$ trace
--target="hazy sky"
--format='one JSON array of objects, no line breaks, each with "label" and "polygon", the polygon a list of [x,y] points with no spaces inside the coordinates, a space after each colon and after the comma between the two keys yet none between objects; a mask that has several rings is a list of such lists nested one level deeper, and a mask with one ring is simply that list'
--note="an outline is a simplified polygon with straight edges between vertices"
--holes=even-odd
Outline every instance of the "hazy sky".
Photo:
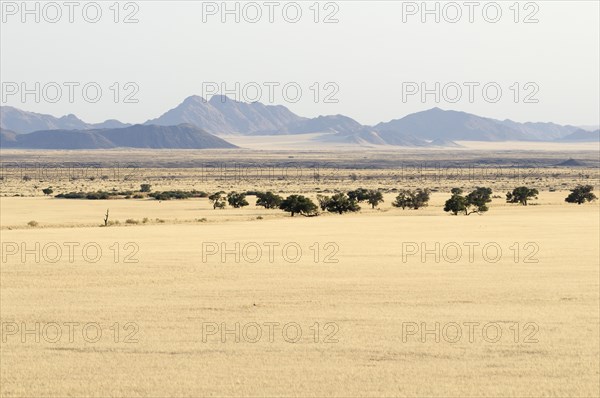
[{"label": "hazy sky", "polygon": [[[598,1],[521,1],[477,2],[426,2],[432,14],[423,14],[422,2],[383,1],[289,2],[226,2],[231,14],[222,14],[224,2],[154,1],[123,2],[77,2],[71,10],[62,0],[44,8],[45,3],[27,2],[33,13],[24,15],[21,2],[2,1],[0,76],[3,90],[1,104],[57,116],[72,113],[91,123],[113,118],[134,123],[153,118],[176,106],[187,96],[213,93],[209,90],[224,83],[231,97],[284,105],[302,116],[343,113],[365,124],[374,124],[433,107],[460,110],[490,117],[523,121],[552,121],[563,124],[592,125],[599,124],[600,14]],[[39,103],[33,94],[21,97],[22,83],[35,92],[35,82],[40,82]],[[102,88],[102,96],[93,104],[96,87]],[[69,82],[73,83],[73,103],[69,103]],[[123,103],[127,95],[138,103]],[[88,98],[82,94],[82,87],[87,84]],[[435,22],[435,6],[439,11],[439,22]],[[430,93],[421,98],[423,87]],[[35,22],[37,4],[40,21]],[[138,23],[124,23],[125,17]],[[97,7],[103,13],[96,19]],[[59,98],[55,87],[62,87]],[[120,93],[117,104],[113,94]],[[74,22],[69,23],[70,9]]]}]

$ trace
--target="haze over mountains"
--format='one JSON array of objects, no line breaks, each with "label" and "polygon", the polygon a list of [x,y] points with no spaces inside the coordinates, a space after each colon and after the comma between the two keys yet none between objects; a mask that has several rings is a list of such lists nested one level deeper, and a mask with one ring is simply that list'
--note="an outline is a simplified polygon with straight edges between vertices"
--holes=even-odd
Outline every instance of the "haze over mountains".
[{"label": "haze over mountains", "polygon": [[575,126],[546,123],[521,123],[508,120],[498,120],[461,112],[435,108],[411,114],[401,118],[371,126],[362,125],[353,119],[343,115],[332,115],[309,118],[298,116],[282,105],[267,105],[257,102],[251,103],[239,102],[224,96],[214,96],[208,101],[198,95],[187,98],[179,105],[156,118],[135,126],[111,119],[97,124],[86,123],[72,114],[58,118],[52,116],[30,112],[7,106],[0,107],[1,147],[69,149],[82,149],[124,147],[145,148],[187,148],[192,149],[236,147],[226,141],[228,136],[236,135],[263,136],[311,134],[311,141],[362,146],[457,147],[456,141],[571,141],[582,142],[599,140],[598,132],[590,132]]}]

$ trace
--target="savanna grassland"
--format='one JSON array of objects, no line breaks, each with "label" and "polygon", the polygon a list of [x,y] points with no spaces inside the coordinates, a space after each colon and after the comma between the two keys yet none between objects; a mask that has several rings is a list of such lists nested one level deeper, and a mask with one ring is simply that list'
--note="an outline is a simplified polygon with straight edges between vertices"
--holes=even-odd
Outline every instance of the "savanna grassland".
[{"label": "savanna grassland", "polygon": [[[397,152],[241,151],[87,151],[2,151],[0,307],[1,328],[0,396],[339,396],[538,397],[547,396],[598,397],[600,388],[600,211],[597,201],[580,205],[564,203],[569,190],[579,184],[599,185],[598,152],[579,150],[567,154],[548,151],[407,151]],[[304,217],[255,205],[256,197],[248,195],[249,207],[214,209],[206,197],[177,200],[155,200],[139,193],[141,184],[151,184],[151,191],[272,191],[280,195],[301,194],[311,198],[362,187],[381,190],[385,201],[375,208],[361,202],[361,212]],[[453,186],[470,190],[478,185],[492,188],[494,196],[485,215],[452,216],[442,210]],[[398,189],[431,188],[430,205],[415,211],[391,206]],[[505,193],[522,184],[539,190],[539,196],[527,206],[506,203]],[[136,192],[107,200],[57,199],[56,193],[101,191]],[[111,226],[102,227],[107,209]],[[51,187],[53,194],[44,196],[42,189]]]}]

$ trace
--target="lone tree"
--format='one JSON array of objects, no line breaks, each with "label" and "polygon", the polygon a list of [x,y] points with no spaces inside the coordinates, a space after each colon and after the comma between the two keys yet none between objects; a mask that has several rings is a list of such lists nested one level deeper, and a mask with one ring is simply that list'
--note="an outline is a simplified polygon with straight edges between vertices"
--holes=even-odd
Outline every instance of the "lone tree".
[{"label": "lone tree", "polygon": [[586,201],[590,202],[597,199],[596,195],[592,192],[594,187],[590,185],[579,185],[571,190],[571,192],[565,200],[566,202],[571,203],[576,203],[579,205],[585,203]]},{"label": "lone tree", "polygon": [[285,211],[290,212],[292,217],[296,214],[300,214],[306,216],[310,216],[317,215],[316,213],[318,208],[312,201],[312,200],[302,195],[291,195],[284,199],[278,208]]},{"label": "lone tree", "polygon": [[223,209],[226,205],[226,203],[223,190],[212,194],[208,197],[209,201],[213,204],[213,209],[218,209],[216,208]]},{"label": "lone tree", "polygon": [[360,207],[355,199],[349,198],[345,193],[339,193],[332,196],[327,202],[326,207],[327,211],[331,212],[335,212],[341,214],[348,212],[356,212],[360,210]]},{"label": "lone tree", "polygon": [[420,188],[415,190],[400,190],[395,200],[392,204],[392,206],[397,207],[404,209],[408,207],[416,210],[422,207],[427,207],[430,199],[430,189],[422,189]]},{"label": "lone tree", "polygon": [[371,205],[373,209],[381,203],[384,202],[383,195],[380,191],[376,190],[369,190],[367,196],[367,202]]},{"label": "lone tree", "polygon": [[516,188],[511,192],[507,192],[506,197],[506,203],[519,203],[524,206],[528,206],[527,205],[528,200],[533,199],[537,199],[537,196],[539,193],[537,189],[531,189],[524,186]]},{"label": "lone tree", "polygon": [[150,192],[151,190],[151,185],[149,184],[141,184],[140,187],[140,192]]},{"label": "lone tree", "polygon": [[451,191],[452,197],[446,201],[444,209],[445,212],[451,212],[454,216],[461,212],[465,213],[466,216],[474,213],[481,214],[489,210],[487,203],[491,202],[491,197],[492,191],[490,188],[478,187],[466,196],[463,196],[463,190],[459,188],[453,188]]},{"label": "lone tree", "polygon": [[250,205],[249,204],[245,198],[246,198],[246,194],[243,193],[231,192],[227,195],[227,201],[229,205],[235,208],[240,208],[246,206]]},{"label": "lone tree", "polygon": [[54,191],[49,187],[42,190],[42,191],[46,196],[51,195]]},{"label": "lone tree", "polygon": [[283,200],[282,197],[269,191],[265,193],[261,192],[256,193],[257,198],[256,205],[258,206],[262,206],[267,209],[275,209],[279,207]]}]

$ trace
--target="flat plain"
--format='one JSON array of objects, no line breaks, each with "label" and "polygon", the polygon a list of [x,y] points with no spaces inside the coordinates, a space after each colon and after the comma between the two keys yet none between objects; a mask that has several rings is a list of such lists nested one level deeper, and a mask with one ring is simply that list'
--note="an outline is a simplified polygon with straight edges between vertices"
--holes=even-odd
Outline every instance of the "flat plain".
[{"label": "flat plain", "polygon": [[[600,390],[600,210],[597,202],[580,206],[564,203],[569,188],[579,183],[598,185],[598,153],[578,149],[569,154],[539,151],[384,152],[342,153],[248,151],[242,154],[215,151],[199,156],[191,152],[108,151],[83,153],[2,151],[4,164],[0,205],[1,260],[0,277],[0,315],[3,333],[0,348],[0,396],[345,396],[534,397],[551,396],[596,397]],[[385,201],[377,210],[363,204],[360,213],[302,217],[254,206],[255,197],[250,195],[248,208],[214,210],[206,198],[160,201],[151,199],[69,200],[43,196],[41,189],[52,186],[54,193],[99,190],[138,190],[141,183],[150,183],[153,190],[249,191],[269,189],[284,196],[295,193],[311,196],[362,187],[382,189]],[[451,216],[442,210],[451,187],[491,186],[496,196],[485,215]],[[391,207],[396,190],[409,187],[434,188],[430,205],[417,211]],[[540,189],[539,199],[526,206],[504,203],[505,192],[522,184]],[[557,166],[571,157],[581,163],[575,167]],[[114,226],[100,227],[107,209]]]}]

